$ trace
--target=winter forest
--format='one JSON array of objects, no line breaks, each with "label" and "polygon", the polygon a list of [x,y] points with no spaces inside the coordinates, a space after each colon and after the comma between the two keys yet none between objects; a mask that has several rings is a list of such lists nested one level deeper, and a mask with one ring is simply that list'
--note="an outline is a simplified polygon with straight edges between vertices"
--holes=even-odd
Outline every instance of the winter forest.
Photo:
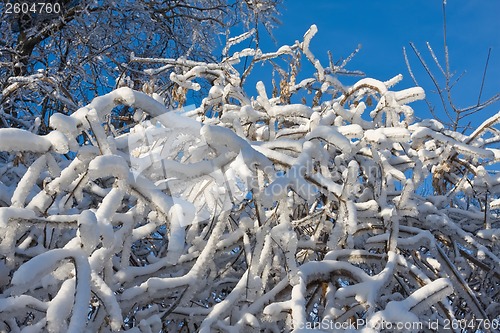
[{"label": "winter forest", "polygon": [[[413,46],[404,52],[409,72],[390,78],[370,78],[349,63],[359,50],[342,60],[320,57],[310,45],[319,29],[311,17],[311,27],[293,43],[262,50],[258,40],[279,24],[279,12],[287,3],[280,0],[117,0],[62,0],[43,3],[3,1],[0,10],[0,332],[231,332],[494,332],[500,330],[500,127],[500,93],[464,109],[456,108],[450,96],[453,81],[445,38],[444,58],[436,55],[432,47],[422,51]],[[428,101],[429,90],[437,90],[441,102],[431,109],[438,116],[422,120],[414,101]],[[444,85],[420,86],[412,69],[420,65],[432,79],[444,74]],[[471,114],[481,118],[478,126],[461,126]],[[404,76],[414,80],[414,88],[397,88]],[[438,109],[448,112],[452,121],[441,121]],[[488,107],[498,108],[487,117],[477,112]],[[426,58],[438,65],[442,73],[432,72]],[[409,64],[407,53],[412,52],[420,62]]]}]

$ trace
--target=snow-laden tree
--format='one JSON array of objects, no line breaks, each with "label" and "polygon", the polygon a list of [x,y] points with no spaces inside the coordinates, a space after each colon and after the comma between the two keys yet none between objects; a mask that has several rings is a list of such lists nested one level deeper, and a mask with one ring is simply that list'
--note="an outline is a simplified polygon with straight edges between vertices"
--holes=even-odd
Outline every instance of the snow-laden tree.
[{"label": "snow-laden tree", "polygon": [[[214,60],[213,51],[220,44],[219,37],[234,27],[256,28],[260,25],[269,30],[277,23],[277,8],[281,0],[171,0],[167,1],[149,0],[60,0],[56,1],[0,2],[0,127],[10,127],[25,128],[36,117],[40,117],[42,130],[46,130],[49,118],[53,113],[72,113],[95,97],[123,85],[139,89],[138,83],[147,80],[134,65],[127,63],[132,52],[141,57],[176,57],[184,56],[197,60]],[[129,115],[125,111],[121,116]]]},{"label": "snow-laden tree", "polygon": [[[500,151],[491,146],[498,142],[499,112],[468,135],[450,131],[434,120],[415,121],[411,102],[425,97],[422,88],[393,90],[401,75],[385,82],[365,77],[349,87],[338,81],[345,65],[322,64],[308,47],[317,27],[312,26],[301,41],[268,54],[251,48],[231,53],[231,47],[250,37],[252,32],[230,39],[221,62],[201,62],[185,59],[132,57],[130,62],[159,79],[168,72],[168,79],[178,85],[178,95],[211,85],[198,108],[172,110],[148,81],[143,93],[125,86],[97,98],[70,115],[55,114],[50,117],[51,131],[45,135],[36,134],[39,120],[30,129],[0,128],[0,331],[99,332],[126,330],[133,332],[298,332],[318,324],[323,331],[335,331],[339,324],[358,332],[378,332],[385,323],[413,323],[413,331],[432,331],[435,322],[443,332],[445,324],[462,323],[487,331],[499,324],[499,178],[494,171],[500,158]],[[277,66],[284,58],[291,66],[279,69],[281,82],[257,82],[257,96],[250,96],[241,83],[258,63],[271,61]],[[134,125],[127,130],[111,125],[108,117],[120,106],[134,110]],[[315,72],[299,79],[300,58],[312,64]],[[240,59],[252,59],[241,69]]]}]

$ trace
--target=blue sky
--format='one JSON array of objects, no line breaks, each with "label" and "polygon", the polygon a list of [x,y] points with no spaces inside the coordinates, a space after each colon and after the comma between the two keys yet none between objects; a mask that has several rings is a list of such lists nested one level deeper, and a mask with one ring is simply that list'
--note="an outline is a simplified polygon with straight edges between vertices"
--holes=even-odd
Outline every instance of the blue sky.
[{"label": "blue sky", "polygon": [[[420,84],[428,91],[434,88],[409,46],[409,42],[414,42],[426,59],[429,65],[434,65],[426,47],[426,41],[430,42],[440,60],[444,60],[443,49],[442,1],[437,0],[430,1],[360,0],[341,1],[323,0],[307,1],[289,0],[283,5],[281,18],[282,24],[273,31],[278,45],[273,45],[270,40],[265,39],[261,45],[264,51],[270,51],[283,44],[293,44],[295,40],[301,40],[304,33],[312,24],[316,24],[319,30],[311,45],[311,49],[322,62],[327,63],[327,51],[331,50],[335,59],[348,56],[361,43],[362,49],[348,66],[349,69],[362,70],[370,77],[382,80],[388,79],[400,73],[404,75],[404,81],[395,88],[402,88],[414,85],[407,71],[401,47],[406,46],[413,69]],[[450,54],[451,70],[460,73],[467,71],[455,89],[455,100],[459,107],[476,103],[479,92],[488,50],[492,48],[482,100],[500,91],[500,0],[449,0],[446,7],[447,19],[448,43]],[[485,110],[472,119],[474,124],[500,110],[500,104],[496,103],[495,107]],[[424,118],[430,117],[426,104],[413,104],[417,115]],[[437,67],[432,66],[437,76]]]}]

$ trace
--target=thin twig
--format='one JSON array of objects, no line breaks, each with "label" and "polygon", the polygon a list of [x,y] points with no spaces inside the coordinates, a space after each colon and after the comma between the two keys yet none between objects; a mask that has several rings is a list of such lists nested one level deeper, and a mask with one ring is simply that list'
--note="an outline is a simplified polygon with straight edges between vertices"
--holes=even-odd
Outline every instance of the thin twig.
[{"label": "thin twig", "polygon": [[426,42],[427,47],[435,63],[440,70],[445,77],[446,75],[446,74],[440,63],[431,46],[429,42]]},{"label": "thin twig", "polygon": [[443,0],[442,4],[443,12],[443,38],[445,57],[445,61],[446,73],[447,81],[449,78],[450,70],[449,55],[447,41],[447,30],[446,9],[446,2],[447,1]]},{"label": "thin twig", "polygon": [[[413,81],[416,86],[421,87],[418,82],[415,76],[411,67],[405,47],[403,47],[403,52],[405,63],[407,67],[409,74]],[[432,116],[437,119],[439,119],[439,117],[435,114],[434,109],[434,108],[426,96],[425,101],[426,103]]]},{"label": "thin twig", "polygon": [[342,63],[339,67],[341,69],[343,69],[353,58],[357,53],[361,50],[362,46],[361,44],[358,44],[357,48],[345,59],[344,59]]},{"label": "thin twig", "polygon": [[161,318],[163,322],[165,322],[167,317],[177,308],[181,301],[184,296],[188,290],[189,288],[189,284],[183,291],[181,294],[174,302],[170,307],[170,308],[163,313]]},{"label": "thin twig", "polygon": [[488,53],[483,74],[480,90],[479,94],[478,99],[477,105],[479,106],[485,81],[487,70],[489,62],[491,52],[491,48],[490,46]]},{"label": "thin twig", "polygon": [[451,116],[449,112],[441,89],[437,80],[426,63],[422,56],[418,50],[413,42],[409,43],[420,62],[431,79],[433,83],[436,88],[441,100],[445,113],[452,122],[453,122],[453,118]]}]

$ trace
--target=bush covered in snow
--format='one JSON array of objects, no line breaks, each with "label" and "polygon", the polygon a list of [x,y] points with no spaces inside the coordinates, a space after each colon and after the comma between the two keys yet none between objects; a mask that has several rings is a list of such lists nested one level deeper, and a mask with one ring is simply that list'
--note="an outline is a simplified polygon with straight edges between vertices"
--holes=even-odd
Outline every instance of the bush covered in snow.
[{"label": "bush covered in snow", "polygon": [[[336,324],[351,324],[352,331],[373,332],[381,330],[382,322],[420,322],[428,332],[430,323],[463,320],[473,324],[498,322],[500,310],[499,257],[499,176],[493,171],[500,158],[500,150],[490,147],[500,139],[494,126],[500,119],[500,112],[468,135],[448,130],[435,120],[414,121],[414,111],[408,104],[425,96],[421,88],[393,90],[401,75],[385,82],[365,77],[349,87],[338,81],[345,67],[321,64],[308,47],[317,27],[312,26],[301,41],[268,54],[254,49],[243,49],[214,64],[181,59],[132,58],[154,79],[167,78],[177,86],[175,101],[181,104],[190,91],[209,86],[199,108],[173,110],[155,90],[154,82],[145,84],[142,92],[123,87],[99,97],[70,115],[55,114],[50,117],[51,132],[40,136],[36,124],[29,129],[0,128],[0,330],[15,332],[106,332],[122,330],[133,332],[243,332],[296,332],[316,324],[325,331],[335,331]],[[257,82],[257,96],[250,96],[241,83],[258,63],[284,60],[291,66],[281,69],[281,83]],[[134,112],[133,123],[120,128],[108,120],[114,110],[125,107]],[[301,58],[313,65],[314,74],[299,80],[298,67]],[[249,37],[252,32],[230,40],[225,51]],[[244,70],[237,66],[244,57],[252,58]]]}]

